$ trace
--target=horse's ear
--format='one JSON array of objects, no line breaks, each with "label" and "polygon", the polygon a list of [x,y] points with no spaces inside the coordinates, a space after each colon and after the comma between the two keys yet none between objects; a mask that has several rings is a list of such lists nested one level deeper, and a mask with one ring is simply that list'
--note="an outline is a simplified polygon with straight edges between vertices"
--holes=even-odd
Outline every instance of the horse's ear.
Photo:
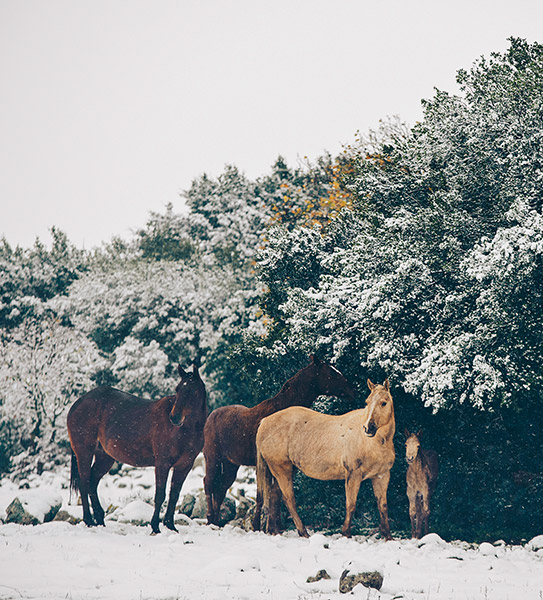
[{"label": "horse's ear", "polygon": [[389,382],[388,378],[387,378],[384,383],[383,385],[384,385],[386,391],[389,392],[390,390]]},{"label": "horse's ear", "polygon": [[416,434],[417,438],[419,438],[420,439],[423,434],[423,430],[421,429],[419,429]]},{"label": "horse's ear", "polygon": [[184,370],[180,363],[178,366],[178,372],[181,379],[186,378],[188,375],[188,373],[184,371]]},{"label": "horse's ear", "polygon": [[194,362],[193,369],[193,374],[199,376],[199,372],[198,365],[195,363]]},{"label": "horse's ear", "polygon": [[368,387],[372,392],[375,389],[376,385],[374,383],[373,384],[369,378],[368,377],[367,382]]},{"label": "horse's ear", "polygon": [[408,429],[406,427],[404,430],[404,434],[406,438],[409,438],[411,434],[410,433]]}]

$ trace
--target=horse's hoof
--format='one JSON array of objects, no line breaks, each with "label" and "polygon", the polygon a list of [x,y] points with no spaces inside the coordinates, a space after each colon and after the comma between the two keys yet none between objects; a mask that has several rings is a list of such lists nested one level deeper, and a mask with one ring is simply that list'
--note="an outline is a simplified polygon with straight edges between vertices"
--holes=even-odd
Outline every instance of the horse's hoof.
[{"label": "horse's hoof", "polygon": [[174,524],[173,523],[168,523],[164,522],[165,527],[174,532],[178,533],[178,531]]}]

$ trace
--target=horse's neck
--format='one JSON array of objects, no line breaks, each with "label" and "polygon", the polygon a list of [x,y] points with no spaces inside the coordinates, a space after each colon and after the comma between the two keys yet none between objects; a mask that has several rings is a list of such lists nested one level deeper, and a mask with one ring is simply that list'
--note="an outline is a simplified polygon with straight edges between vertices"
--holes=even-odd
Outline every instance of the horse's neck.
[{"label": "horse's neck", "polygon": [[386,442],[392,441],[395,433],[395,421],[394,414],[393,412],[392,417],[388,423],[380,428],[380,434],[382,435]]},{"label": "horse's neck", "polygon": [[262,418],[285,408],[296,405],[309,407],[316,399],[319,395],[312,381],[308,382],[297,375],[286,382],[278,393],[273,397],[260,403],[254,407],[255,411],[259,413]]},{"label": "horse's neck", "polygon": [[155,401],[155,408],[158,410],[162,410],[168,412],[171,410],[175,401],[176,397],[175,395],[169,395],[171,396],[166,396],[159,399]]}]

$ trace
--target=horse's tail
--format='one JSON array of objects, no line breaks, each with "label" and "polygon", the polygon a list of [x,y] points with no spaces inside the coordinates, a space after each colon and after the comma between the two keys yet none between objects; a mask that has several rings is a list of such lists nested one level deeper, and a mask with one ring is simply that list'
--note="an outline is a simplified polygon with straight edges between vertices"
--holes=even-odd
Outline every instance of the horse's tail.
[{"label": "horse's tail", "polygon": [[71,455],[71,463],[70,486],[70,503],[71,501],[71,495],[72,491],[77,493],[80,489],[80,478],[76,456],[72,448]]},{"label": "horse's tail", "polygon": [[269,523],[270,501],[271,490],[273,483],[273,476],[263,456],[257,447],[257,494],[254,527],[255,530],[261,528],[261,515],[262,513],[263,530],[267,532]]}]

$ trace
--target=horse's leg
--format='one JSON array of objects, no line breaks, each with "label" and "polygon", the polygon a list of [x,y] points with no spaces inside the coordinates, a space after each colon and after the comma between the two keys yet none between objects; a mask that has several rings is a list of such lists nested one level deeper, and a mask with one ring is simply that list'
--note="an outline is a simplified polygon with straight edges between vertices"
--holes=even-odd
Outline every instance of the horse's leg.
[{"label": "horse's leg", "polygon": [[422,496],[422,506],[421,510],[422,514],[422,532],[421,530],[422,535],[427,535],[429,531],[429,516],[430,510],[428,493]]},{"label": "horse's leg", "polygon": [[351,529],[352,517],[356,507],[357,498],[361,482],[361,477],[357,474],[351,472],[347,476],[345,480],[346,508],[346,514],[344,523],[342,529],[342,534],[348,537],[351,537]]},{"label": "horse's leg", "polygon": [[215,485],[213,497],[213,510],[215,517],[215,524],[219,525],[220,519],[220,509],[224,500],[227,491],[235,480],[239,469],[239,465],[236,465],[225,459],[221,463],[221,476]]},{"label": "horse's leg", "polygon": [[281,491],[275,478],[272,478],[270,486],[269,508],[268,521],[268,533],[273,534],[279,534],[282,530],[280,510],[281,508]]},{"label": "horse's leg", "polygon": [[159,462],[159,458],[156,458],[155,473],[155,490],[154,505],[155,503],[154,512],[151,521],[152,532],[156,534],[160,533],[159,525],[160,519],[160,510],[165,498],[165,489],[170,468],[170,464]]},{"label": "horse's leg", "polygon": [[114,459],[106,453],[99,444],[95,453],[94,462],[90,474],[90,499],[92,504],[94,516],[97,525],[105,525],[104,520],[104,511],[100,503],[97,491],[98,484],[101,479],[110,469],[114,463]]},{"label": "horse's leg", "polygon": [[292,464],[289,462],[285,462],[281,464],[273,464],[273,467],[268,460],[268,465],[271,472],[277,481],[290,514],[294,522],[299,535],[303,537],[309,537],[306,529],[297,512],[294,493],[292,475]]},{"label": "horse's leg", "polygon": [[90,527],[96,525],[90,510],[89,501],[91,466],[94,452],[91,450],[79,448],[73,450],[76,454],[79,476],[79,489],[83,511],[83,520],[86,525]]},{"label": "horse's leg", "polygon": [[380,515],[380,530],[381,536],[388,540],[392,540],[388,516],[387,495],[387,491],[390,478],[390,472],[386,472],[385,474],[372,479],[373,490],[377,501],[378,508]]},{"label": "horse's leg", "polygon": [[195,461],[187,461],[189,462],[178,466],[174,466],[171,482],[168,504],[163,523],[169,530],[177,531],[174,522],[174,514],[175,510],[182,486]]},{"label": "horse's leg", "polygon": [[214,499],[216,482],[220,476],[220,465],[213,444],[208,444],[204,449],[204,454],[206,466],[205,470],[204,485],[207,507],[207,515],[206,515],[208,524],[217,524],[218,516],[215,512],[214,507]]},{"label": "horse's leg", "polygon": [[415,501],[416,524],[415,531],[415,538],[422,538],[422,496],[420,492],[421,491],[417,491]]},{"label": "horse's leg", "polygon": [[409,503],[409,513],[411,525],[411,537],[414,538],[416,537],[416,488],[410,484],[408,479],[407,486],[407,495]]}]

